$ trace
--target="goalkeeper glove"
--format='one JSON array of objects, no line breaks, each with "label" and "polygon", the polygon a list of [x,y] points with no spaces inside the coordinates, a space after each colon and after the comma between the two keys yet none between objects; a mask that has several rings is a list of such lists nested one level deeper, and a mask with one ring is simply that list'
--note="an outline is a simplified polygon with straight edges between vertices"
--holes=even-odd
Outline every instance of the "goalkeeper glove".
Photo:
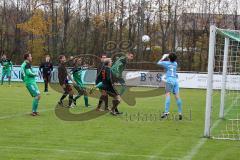
[{"label": "goalkeeper glove", "polygon": [[169,54],[164,54],[161,59],[162,60],[166,59],[167,57],[168,59]]}]

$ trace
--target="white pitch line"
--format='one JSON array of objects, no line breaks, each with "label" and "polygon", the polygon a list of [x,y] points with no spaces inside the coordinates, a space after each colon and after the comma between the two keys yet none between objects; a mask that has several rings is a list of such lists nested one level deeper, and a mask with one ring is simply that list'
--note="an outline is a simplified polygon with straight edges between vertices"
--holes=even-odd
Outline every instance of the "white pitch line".
[{"label": "white pitch line", "polygon": [[124,154],[116,152],[107,152],[93,151],[77,150],[61,149],[48,148],[44,147],[43,148],[31,147],[25,147],[9,146],[0,146],[1,149],[11,149],[28,150],[44,151],[59,152],[65,152],[76,153],[91,154],[107,156],[117,156],[134,157],[138,157],[149,158],[153,158],[153,157],[158,159],[171,160],[177,160],[177,158],[164,157],[160,156],[151,155],[135,154]]},{"label": "white pitch line", "polygon": [[[182,158],[185,160],[192,160],[193,157],[198,153],[200,148],[206,143],[208,139],[207,138],[203,138],[196,144],[198,145],[195,145],[189,153],[184,157]],[[232,103],[230,107],[226,110],[225,114],[227,115],[230,110],[231,110],[234,105],[233,105],[235,101],[239,99],[240,97],[237,97]],[[216,128],[219,124],[221,121],[221,119],[218,119],[213,125],[211,128],[212,128],[212,130]]]},{"label": "white pitch line", "polygon": [[[164,147],[159,150],[158,151],[159,154],[163,154],[161,153],[165,150],[177,140],[175,139],[173,140],[172,140],[165,145]],[[155,157],[151,157],[147,160],[154,160],[157,158]],[[178,159],[177,157],[176,159]]]}]

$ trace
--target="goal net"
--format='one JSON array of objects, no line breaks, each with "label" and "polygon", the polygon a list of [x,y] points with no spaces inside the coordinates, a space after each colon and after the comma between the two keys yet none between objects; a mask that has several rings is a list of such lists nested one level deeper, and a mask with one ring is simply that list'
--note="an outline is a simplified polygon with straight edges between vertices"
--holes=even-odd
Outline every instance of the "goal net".
[{"label": "goal net", "polygon": [[211,26],[210,29],[209,46],[208,69],[207,91],[206,98],[205,124],[204,135],[205,137],[209,137],[214,139],[231,140],[240,140],[240,31],[223,29],[216,28],[215,26]]}]

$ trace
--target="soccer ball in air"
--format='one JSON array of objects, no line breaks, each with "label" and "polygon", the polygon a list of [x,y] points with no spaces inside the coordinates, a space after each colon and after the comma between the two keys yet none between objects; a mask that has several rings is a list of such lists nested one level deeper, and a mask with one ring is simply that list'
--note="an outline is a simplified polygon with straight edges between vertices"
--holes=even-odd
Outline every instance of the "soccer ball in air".
[{"label": "soccer ball in air", "polygon": [[150,37],[148,35],[144,35],[143,37],[142,35],[142,42],[146,43],[150,41]]}]

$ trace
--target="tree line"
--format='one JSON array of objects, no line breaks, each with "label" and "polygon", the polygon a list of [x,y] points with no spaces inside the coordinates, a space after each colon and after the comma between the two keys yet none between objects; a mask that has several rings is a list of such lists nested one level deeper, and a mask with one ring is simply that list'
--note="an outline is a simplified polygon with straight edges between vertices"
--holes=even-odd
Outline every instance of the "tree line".
[{"label": "tree line", "polygon": [[[59,54],[64,54],[70,56],[82,54],[92,54],[98,56],[106,51],[105,44],[108,42],[114,42],[119,45],[122,41],[132,42],[128,50],[136,54],[135,62],[143,61],[155,62],[160,58],[162,54],[171,51],[178,53],[178,60],[181,70],[196,71],[207,71],[209,26],[214,23],[217,27],[232,29],[240,29],[239,5],[237,1],[231,0],[226,0],[222,1],[216,0],[194,0],[190,1],[182,0],[84,0],[2,0],[0,3],[0,52],[8,54],[13,60],[15,64],[19,64],[22,60],[22,55],[27,51],[31,51],[37,65],[46,54],[51,55],[55,61]],[[150,43],[143,43],[141,39],[143,35],[149,35],[151,39]],[[132,64],[131,68],[137,68],[138,66]],[[154,69],[153,65],[148,68]]]}]

